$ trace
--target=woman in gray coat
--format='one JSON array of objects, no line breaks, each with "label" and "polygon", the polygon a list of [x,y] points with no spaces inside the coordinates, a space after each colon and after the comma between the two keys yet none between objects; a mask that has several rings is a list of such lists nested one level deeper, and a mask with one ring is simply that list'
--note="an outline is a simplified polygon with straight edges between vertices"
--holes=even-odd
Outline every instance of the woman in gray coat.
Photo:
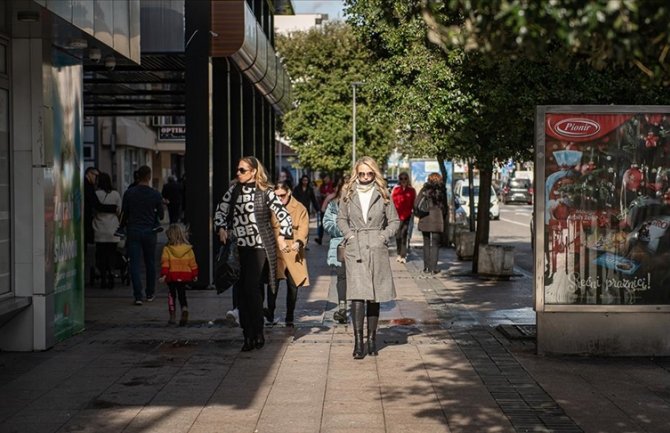
[{"label": "woman in gray coat", "polygon": [[[367,316],[368,331],[367,352],[373,356],[377,356],[376,335],[381,303],[396,298],[389,258],[388,243],[389,238],[394,236],[399,226],[399,220],[395,207],[390,199],[384,179],[376,162],[371,157],[363,157],[355,163],[351,179],[342,195],[337,223],[346,241],[345,259],[346,265],[347,297],[352,300],[351,311],[355,341],[353,355],[354,359],[362,359],[365,355],[363,336],[364,315]],[[364,314],[364,302],[367,308]]]},{"label": "woman in gray coat", "polygon": [[[439,273],[437,265],[441,234],[444,230],[444,217],[447,211],[446,193],[442,176],[438,173],[431,173],[428,177],[427,181],[417,195],[415,201],[415,212],[419,217],[418,230],[422,232],[424,244],[423,248],[424,262],[424,273],[431,275]],[[425,204],[421,203],[425,200]]]}]

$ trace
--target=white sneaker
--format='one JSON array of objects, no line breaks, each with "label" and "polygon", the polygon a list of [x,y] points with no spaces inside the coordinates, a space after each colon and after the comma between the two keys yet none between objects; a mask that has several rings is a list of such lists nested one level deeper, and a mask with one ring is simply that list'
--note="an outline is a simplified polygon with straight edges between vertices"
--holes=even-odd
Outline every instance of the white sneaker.
[{"label": "white sneaker", "polygon": [[239,313],[238,309],[231,309],[233,310],[229,310],[226,314],[226,318],[229,320],[233,321],[233,325],[239,326]]},{"label": "white sneaker", "polygon": [[398,255],[396,258],[396,262],[401,262],[402,258],[402,257]]},{"label": "white sneaker", "polygon": [[406,259],[405,257],[401,257],[399,260],[400,263],[406,263]]}]

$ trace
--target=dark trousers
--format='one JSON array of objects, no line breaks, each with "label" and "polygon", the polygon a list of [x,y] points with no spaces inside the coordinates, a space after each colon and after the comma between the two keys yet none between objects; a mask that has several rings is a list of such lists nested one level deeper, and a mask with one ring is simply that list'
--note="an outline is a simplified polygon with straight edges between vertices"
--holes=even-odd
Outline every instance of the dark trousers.
[{"label": "dark trousers", "polygon": [[[285,273],[286,279],[287,292],[286,295],[286,322],[292,322],[294,319],[294,315],[295,307],[297,302],[298,288],[287,269]],[[273,318],[276,307],[276,302],[280,280],[277,280],[277,292],[273,293],[269,286],[267,289],[267,301],[268,309]]]},{"label": "dark trousers", "polygon": [[323,237],[324,233],[323,219],[324,213],[319,211],[318,210],[316,215],[317,223],[317,237],[320,241]]},{"label": "dark trousers", "polygon": [[169,282],[168,285],[169,292],[168,297],[168,306],[169,312],[175,312],[176,307],[175,298],[178,298],[179,304],[182,309],[188,306],[186,296],[186,290],[185,290],[187,283],[183,282]]},{"label": "dark trousers", "polygon": [[424,265],[424,269],[432,272],[437,271],[438,256],[439,252],[440,238],[441,238],[440,233],[423,232],[423,249]]},{"label": "dark trousers", "polygon": [[156,249],[157,237],[155,233],[151,228],[145,229],[128,228],[127,241],[127,251],[129,258],[129,264],[134,296],[135,300],[142,300],[143,290],[141,278],[141,263],[144,263],[146,275],[146,297],[154,296],[156,280]]},{"label": "dark trousers", "polygon": [[408,220],[401,221],[399,228],[396,234],[397,254],[403,258],[407,256],[407,248],[408,242],[407,242],[410,219],[406,219]]},{"label": "dark trousers", "polygon": [[168,206],[169,224],[174,224],[178,223],[180,218],[181,212],[181,204],[174,205],[170,204]]},{"label": "dark trousers", "polygon": [[346,268],[343,262],[341,267],[335,267],[336,277],[336,284],[338,303],[347,301],[346,290]]},{"label": "dark trousers", "polygon": [[265,248],[251,248],[239,247],[239,251],[241,270],[241,280],[238,284],[237,288],[238,292],[238,305],[240,322],[245,338],[252,338],[263,335],[264,318],[263,317],[263,296],[264,284],[267,280],[267,276],[269,271]]},{"label": "dark trousers", "polygon": [[100,272],[101,278],[104,284],[106,278],[107,279],[112,278],[111,274],[115,265],[116,251],[116,242],[111,243],[103,242],[97,242],[95,250],[96,266]]}]

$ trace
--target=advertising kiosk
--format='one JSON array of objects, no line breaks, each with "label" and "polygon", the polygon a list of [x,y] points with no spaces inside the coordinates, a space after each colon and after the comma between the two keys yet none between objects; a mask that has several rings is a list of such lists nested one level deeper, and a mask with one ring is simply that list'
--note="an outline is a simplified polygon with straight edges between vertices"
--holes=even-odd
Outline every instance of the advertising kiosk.
[{"label": "advertising kiosk", "polygon": [[535,308],[537,315],[537,353],[614,355],[621,356],[652,355],[670,355],[670,208],[670,106],[539,106],[536,118],[535,233]]}]

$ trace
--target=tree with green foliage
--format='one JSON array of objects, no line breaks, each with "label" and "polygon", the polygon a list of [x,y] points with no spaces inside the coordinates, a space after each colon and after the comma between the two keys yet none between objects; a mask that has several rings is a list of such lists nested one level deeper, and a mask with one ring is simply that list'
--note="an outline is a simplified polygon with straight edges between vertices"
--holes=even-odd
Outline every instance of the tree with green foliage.
[{"label": "tree with green foliage", "polygon": [[667,1],[649,0],[599,0],[587,1],[565,0],[424,0],[425,16],[433,32],[434,39],[444,46],[499,55],[523,57],[536,60],[545,58],[550,50],[565,59],[582,58],[596,69],[603,69],[613,64],[628,67],[633,66],[643,72],[646,78],[656,83],[670,84],[670,7]]},{"label": "tree with green foliage", "polygon": [[[286,65],[293,82],[294,108],[283,117],[282,132],[296,150],[302,167],[316,170],[331,171],[349,170],[351,166],[353,134],[352,129],[352,82],[369,82],[371,74],[371,60],[369,51],[357,40],[349,26],[335,21],[305,32],[295,32],[288,35],[278,35],[276,40],[277,50],[286,60]],[[392,148],[393,138],[392,129],[386,121],[384,116],[379,114],[382,108],[369,102],[367,85],[357,88],[356,113],[357,130],[356,134],[357,156],[367,155],[373,157],[383,165]]]}]

